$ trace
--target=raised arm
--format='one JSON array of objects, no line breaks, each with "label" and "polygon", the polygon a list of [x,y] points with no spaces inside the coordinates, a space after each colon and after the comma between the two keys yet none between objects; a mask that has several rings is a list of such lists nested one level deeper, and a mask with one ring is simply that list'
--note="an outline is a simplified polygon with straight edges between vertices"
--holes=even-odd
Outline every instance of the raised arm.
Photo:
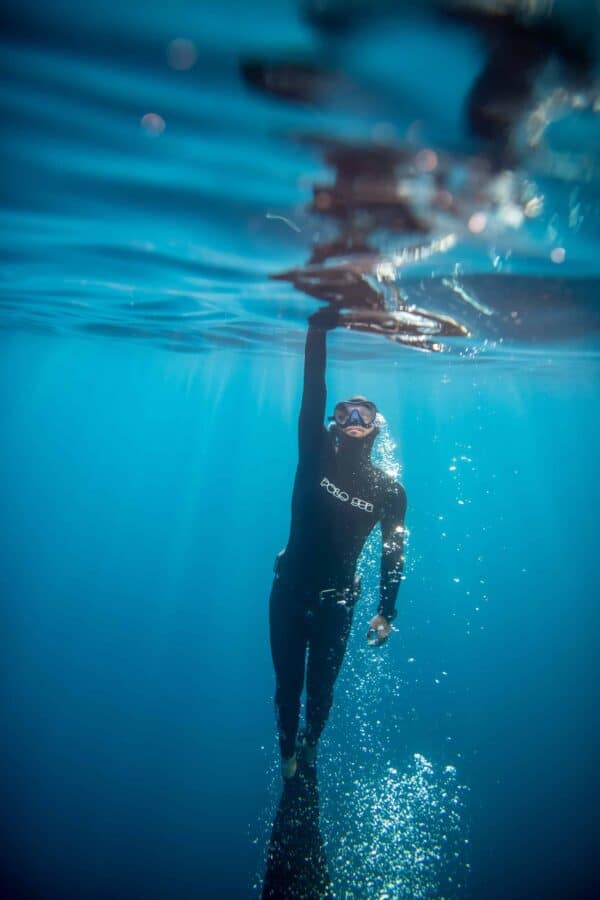
[{"label": "raised arm", "polygon": [[324,307],[310,317],[305,349],[303,393],[299,419],[299,454],[301,460],[318,452],[322,438],[326,404],[326,332],[336,326],[338,319],[337,311],[331,307]]},{"label": "raised arm", "polygon": [[397,482],[388,496],[381,521],[381,526],[383,543],[381,565],[380,600],[377,615],[384,616],[390,623],[395,616],[396,601],[404,565],[404,537],[405,533],[404,524],[407,503],[405,489]]}]

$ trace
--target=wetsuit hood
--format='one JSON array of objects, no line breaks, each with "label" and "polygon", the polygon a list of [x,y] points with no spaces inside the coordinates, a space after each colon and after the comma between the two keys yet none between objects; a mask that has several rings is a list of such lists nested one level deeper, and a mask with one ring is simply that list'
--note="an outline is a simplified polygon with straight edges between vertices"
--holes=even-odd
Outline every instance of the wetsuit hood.
[{"label": "wetsuit hood", "polygon": [[[348,460],[355,460],[359,463],[363,463],[369,461],[374,442],[380,430],[377,425],[366,435],[361,438],[351,438],[345,434],[345,430],[334,422],[329,428],[332,433],[338,448]],[[371,403],[376,410],[378,406],[363,395],[354,395],[342,402],[352,404]]]}]

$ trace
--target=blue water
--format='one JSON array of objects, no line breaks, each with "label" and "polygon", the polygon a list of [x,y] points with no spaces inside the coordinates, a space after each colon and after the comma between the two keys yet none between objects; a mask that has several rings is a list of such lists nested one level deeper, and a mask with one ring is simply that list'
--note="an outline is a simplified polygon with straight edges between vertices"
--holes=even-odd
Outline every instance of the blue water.
[{"label": "blue water", "polygon": [[[435,151],[458,205],[449,211],[433,204],[431,175],[413,167],[404,180],[428,232],[401,234],[376,221],[369,238],[378,255],[341,254],[328,267],[362,266],[359,284],[383,295],[386,309],[419,309],[425,320],[396,341],[346,328],[329,335],[329,400],[359,392],[375,399],[388,422],[382,462],[399,468],[408,494],[408,551],[395,634],[381,654],[367,649],[363,632],[377,600],[378,536],[361,561],[365,588],[319,759],[320,826],[335,898],[533,898],[593,896],[600,883],[595,852],[598,670],[598,405],[597,116],[583,87],[579,104],[569,101],[549,117],[541,150],[522,145],[508,176],[471,166],[488,152],[465,128],[464,100],[486,54],[480,36],[457,22],[442,21],[428,3],[418,17],[377,8],[342,32],[312,26],[293,3],[211,4],[128,2],[119,8],[26,2],[8,17],[2,44],[2,169],[0,323],[0,496],[2,627],[2,894],[13,899],[260,897],[267,843],[280,792],[266,611],[274,556],[287,540],[306,319],[320,301],[281,273],[305,269],[311,250],[336,237],[335,222],[310,207],[313,186],[334,183],[326,142]],[[339,73],[311,102],[290,101],[253,88],[241,77],[240,60],[309,58]],[[555,21],[576,36],[591,30],[585,3],[571,17],[558,2]],[[192,41],[197,58],[189,70],[172,67],[173,39]],[[436,336],[440,315],[463,327],[462,336]],[[471,216],[484,210],[486,228],[473,232]]]}]

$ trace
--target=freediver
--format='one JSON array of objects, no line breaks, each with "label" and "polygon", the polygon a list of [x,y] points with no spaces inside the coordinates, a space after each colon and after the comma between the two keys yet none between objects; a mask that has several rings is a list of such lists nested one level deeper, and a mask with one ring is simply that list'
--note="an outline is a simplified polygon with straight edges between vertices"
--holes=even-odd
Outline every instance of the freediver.
[{"label": "freediver", "polygon": [[291,527],[287,547],[277,556],[270,600],[270,638],[276,678],[275,700],[283,778],[294,778],[298,763],[296,748],[301,698],[306,673],[306,724],[299,746],[304,764],[314,767],[318,742],[331,709],[334,684],[341,667],[361,586],[355,574],[357,561],[367,538],[379,521],[383,538],[379,605],[366,633],[370,644],[381,645],[391,634],[397,596],[403,569],[403,548],[406,495],[403,486],[371,463],[371,450],[379,431],[376,405],[360,395],[336,404],[329,429],[324,426],[326,403],[326,333],[340,322],[336,307],[326,306],[310,317],[305,349],[303,393],[299,418],[299,457],[292,498]]}]

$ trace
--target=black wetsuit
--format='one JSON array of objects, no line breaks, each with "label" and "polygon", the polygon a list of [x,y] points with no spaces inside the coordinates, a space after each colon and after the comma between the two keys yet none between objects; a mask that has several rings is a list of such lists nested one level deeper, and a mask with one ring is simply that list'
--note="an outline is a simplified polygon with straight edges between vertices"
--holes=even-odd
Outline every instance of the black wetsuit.
[{"label": "black wetsuit", "polygon": [[367,537],[377,522],[381,522],[383,541],[379,613],[392,619],[403,565],[403,526],[407,500],[403,487],[370,462],[370,452],[376,432],[361,440],[327,430],[324,425],[326,398],[326,331],[312,325],[308,331],[305,353],[304,386],[299,423],[299,459],[293,492],[291,530],[286,550],[278,557],[270,602],[271,647],[276,676],[276,704],[281,752],[286,759],[294,753],[308,647],[307,683],[306,740],[313,745],[320,737],[332,704],[334,683],[342,662],[352,622],[356,563]]}]

